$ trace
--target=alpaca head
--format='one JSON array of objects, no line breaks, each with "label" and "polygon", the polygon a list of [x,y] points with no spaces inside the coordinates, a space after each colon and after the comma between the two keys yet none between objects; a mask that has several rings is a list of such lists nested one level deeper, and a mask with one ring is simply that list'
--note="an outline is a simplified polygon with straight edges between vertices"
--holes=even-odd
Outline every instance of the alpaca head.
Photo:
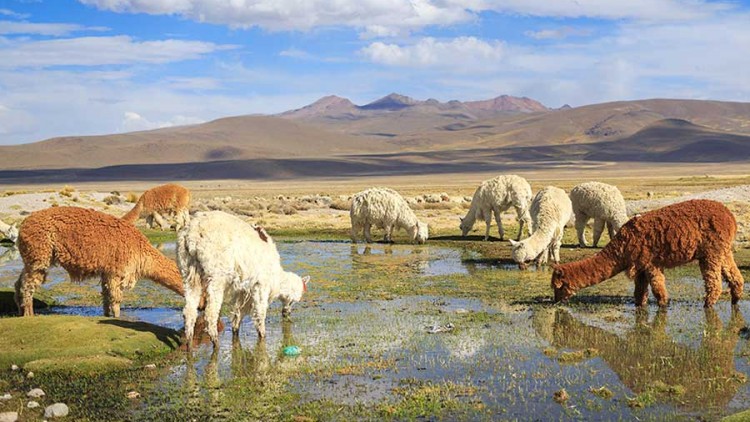
[{"label": "alpaca head", "polygon": [[576,289],[567,276],[563,266],[556,265],[553,266],[553,270],[551,282],[551,286],[554,291],[554,299],[555,303],[566,300],[576,293]]},{"label": "alpaca head", "polygon": [[413,242],[420,244],[424,244],[428,238],[428,228],[427,224],[420,221],[417,221],[416,225],[412,227],[409,231],[410,236]]},{"label": "alpaca head", "polygon": [[283,304],[282,313],[282,317],[289,317],[291,312],[292,305],[301,300],[303,295],[307,290],[307,285],[310,279],[310,276],[301,277],[294,273],[290,272],[284,272],[283,277],[281,282],[280,297]]},{"label": "alpaca head", "polygon": [[524,270],[527,268],[527,264],[538,257],[532,254],[528,245],[526,241],[516,241],[511,239],[510,242],[512,251],[511,255],[513,260],[518,264],[520,270]]},{"label": "alpaca head", "polygon": [[459,227],[462,233],[462,236],[465,237],[473,227],[473,224],[469,224],[469,220],[463,217],[459,217],[460,219],[460,223]]}]

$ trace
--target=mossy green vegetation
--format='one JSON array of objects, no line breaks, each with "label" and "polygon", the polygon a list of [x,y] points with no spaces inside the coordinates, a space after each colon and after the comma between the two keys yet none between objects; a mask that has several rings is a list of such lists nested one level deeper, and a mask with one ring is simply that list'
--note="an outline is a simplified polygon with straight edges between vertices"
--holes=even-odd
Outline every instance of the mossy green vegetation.
[{"label": "mossy green vegetation", "polygon": [[113,369],[127,368],[135,362],[162,356],[176,349],[179,344],[179,334],[174,330],[142,322],[135,322],[105,318],[59,315],[39,315],[34,317],[13,317],[0,319],[0,336],[3,340],[0,344],[0,368],[9,368],[13,364],[35,372],[50,370],[91,373],[98,373]]}]

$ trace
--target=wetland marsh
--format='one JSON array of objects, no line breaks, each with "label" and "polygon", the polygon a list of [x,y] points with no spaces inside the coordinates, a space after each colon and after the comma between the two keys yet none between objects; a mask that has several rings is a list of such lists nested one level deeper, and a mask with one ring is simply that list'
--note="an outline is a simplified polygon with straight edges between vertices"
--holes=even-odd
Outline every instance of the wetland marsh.
[{"label": "wetland marsh", "polygon": [[[182,350],[156,355],[135,353],[130,366],[114,367],[103,373],[42,372],[30,380],[3,367],[0,388],[18,394],[38,385],[45,389],[49,398],[68,403],[77,420],[304,420],[399,419],[525,420],[537,418],[561,420],[594,419],[715,419],[750,407],[750,355],[745,318],[750,312],[747,300],[733,308],[725,296],[713,311],[702,309],[703,284],[696,265],[687,266],[667,273],[672,302],[666,312],[651,304],[646,312],[634,310],[631,283],[622,276],[585,290],[566,305],[551,305],[548,268],[520,272],[503,257],[509,256],[504,242],[435,240],[425,245],[354,244],[344,241],[315,241],[286,238],[277,243],[285,269],[313,277],[308,293],[294,308],[291,321],[282,321],[278,303],[269,312],[267,340],[258,343],[251,321],[246,317],[238,343],[227,326],[222,334],[220,352],[212,356],[210,343],[202,345],[189,360]],[[181,298],[144,280],[125,296],[122,318],[178,331],[182,328]],[[63,271],[53,270],[39,295],[53,304],[45,313],[92,316],[102,315],[97,282],[69,283]],[[11,288],[20,268],[19,257],[9,256],[0,269],[0,288]],[[36,420],[40,415],[18,398],[0,404],[5,409],[22,409],[21,420]],[[593,249],[565,248],[562,255],[566,261],[593,253]],[[302,355],[288,358],[281,350],[288,345],[300,346]],[[166,242],[159,247],[170,257],[174,254],[174,243]],[[736,255],[741,267],[750,255],[745,248]],[[429,333],[433,327],[453,327],[445,332]],[[139,392],[138,399],[125,397],[131,391]],[[155,370],[142,369],[148,363],[156,364]],[[554,400],[565,389],[566,400]]]}]

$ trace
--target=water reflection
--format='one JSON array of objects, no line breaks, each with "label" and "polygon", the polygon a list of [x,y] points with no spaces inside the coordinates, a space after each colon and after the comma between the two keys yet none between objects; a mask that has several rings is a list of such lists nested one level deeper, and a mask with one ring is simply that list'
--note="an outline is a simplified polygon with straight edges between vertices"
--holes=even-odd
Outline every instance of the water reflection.
[{"label": "water reflection", "polygon": [[672,386],[672,399],[679,405],[692,410],[726,406],[736,394],[746,378],[744,374],[736,370],[734,352],[740,338],[739,333],[745,326],[745,320],[739,308],[733,305],[728,323],[723,323],[714,309],[705,309],[703,335],[697,348],[676,342],[667,331],[668,312],[661,308],[650,322],[648,310],[636,312],[634,324],[621,336],[597,326],[587,325],[564,309],[547,310],[554,313],[552,326],[545,326],[543,317],[536,319],[535,328],[538,334],[557,348],[580,349],[595,348],[597,353],[618,376],[625,385],[637,394],[648,390],[658,392],[666,386]]}]

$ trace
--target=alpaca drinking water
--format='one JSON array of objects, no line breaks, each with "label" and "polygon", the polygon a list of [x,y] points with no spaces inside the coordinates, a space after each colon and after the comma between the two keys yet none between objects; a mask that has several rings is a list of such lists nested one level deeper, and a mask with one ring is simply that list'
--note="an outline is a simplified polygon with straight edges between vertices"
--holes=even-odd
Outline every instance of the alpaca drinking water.
[{"label": "alpaca drinking water", "polygon": [[636,306],[643,306],[647,304],[649,285],[660,307],[669,303],[663,269],[676,267],[697,260],[703,277],[706,292],[704,306],[711,307],[717,302],[722,290],[722,280],[726,279],[730,287],[732,303],[737,303],[742,296],[744,280],[734,260],[732,249],[737,227],[733,214],[721,203],[708,200],[691,200],[672,205],[634,217],[625,224],[610,242],[600,252],[586,259],[556,266],[553,272],[551,283],[556,301],[566,300],[581,289],[599,283],[625,271],[635,282],[634,295]]}]

